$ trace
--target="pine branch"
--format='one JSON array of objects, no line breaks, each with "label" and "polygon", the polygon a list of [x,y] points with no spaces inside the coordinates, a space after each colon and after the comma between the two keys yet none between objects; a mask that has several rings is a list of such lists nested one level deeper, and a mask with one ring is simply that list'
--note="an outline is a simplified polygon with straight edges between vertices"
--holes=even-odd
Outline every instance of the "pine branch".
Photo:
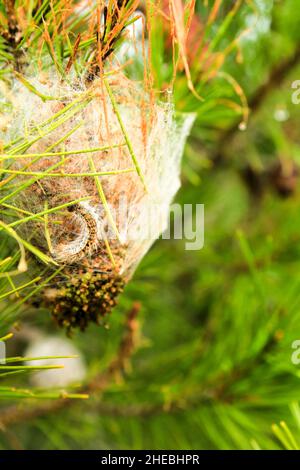
[{"label": "pine branch", "polygon": [[[105,416],[126,417],[144,417],[168,413],[180,413],[184,411],[197,409],[202,405],[207,405],[215,403],[229,404],[236,401],[237,397],[231,394],[231,388],[236,382],[240,382],[251,375],[252,371],[265,362],[266,355],[270,354],[277,343],[273,336],[270,339],[256,356],[237,365],[227,373],[220,372],[210,382],[202,384],[197,389],[182,395],[178,399],[167,404],[163,402],[159,403],[132,403],[128,405],[124,404],[120,406],[116,404],[101,402],[96,405],[97,411]],[[104,372],[92,380],[80,393],[86,393],[92,396],[100,392],[104,392],[115,377],[123,373],[127,363],[136,349],[136,333],[138,329],[137,316],[141,306],[136,303],[128,313],[125,326],[125,333],[121,341],[118,353]],[[63,399],[55,401],[45,405],[29,408],[12,407],[2,411],[0,419],[0,428],[4,429],[9,425],[40,417],[76,404],[74,400]],[[246,404],[251,400],[251,396],[246,395],[238,397],[239,402]]]},{"label": "pine branch", "polygon": [[99,20],[96,26],[96,37],[98,48],[98,54],[95,61],[91,65],[87,77],[87,81],[89,82],[94,80],[95,76],[99,75],[100,72],[106,59],[110,57],[115,50],[117,44],[120,39],[123,32],[130,17],[139,6],[139,0],[110,0],[101,13],[103,17],[103,29],[101,33],[100,28]]},{"label": "pine branch", "polygon": [[[300,47],[297,47],[293,55],[289,58],[284,60],[272,70],[267,81],[260,86],[249,100],[250,118],[251,120],[257,114],[267,99],[274,90],[274,89],[279,87],[286,79],[288,75],[300,62]],[[238,127],[239,121],[235,121],[233,125],[222,134],[217,146],[214,150],[211,158],[215,166],[224,162],[225,158],[224,153],[224,149],[228,148],[230,149],[232,142],[240,131]]]},{"label": "pine branch", "polygon": [[5,51],[12,55],[14,62],[14,66],[15,70],[20,71],[22,68],[22,62],[24,58],[23,50],[17,49],[22,39],[22,32],[19,26],[16,14],[15,4],[15,0],[3,0],[4,5],[6,13],[7,21],[7,28],[0,27],[0,37],[4,39]]},{"label": "pine branch", "polygon": [[21,34],[16,16],[15,7],[15,0],[3,0],[4,6],[6,10],[8,27],[7,31],[4,31],[2,34],[12,48],[15,49],[19,43],[21,39]]},{"label": "pine branch", "polygon": [[112,8],[112,12],[110,20],[110,26],[108,26],[108,7],[105,5],[103,14],[104,18],[104,27],[103,34],[101,40],[102,49],[103,48],[107,49],[102,58],[104,60],[110,56],[114,50],[114,46],[121,34],[124,29],[125,25],[121,28],[118,28],[118,33],[110,39],[107,38],[107,33],[116,29],[122,19],[122,14],[128,4],[129,4],[130,0],[117,0],[116,5],[114,4]]}]

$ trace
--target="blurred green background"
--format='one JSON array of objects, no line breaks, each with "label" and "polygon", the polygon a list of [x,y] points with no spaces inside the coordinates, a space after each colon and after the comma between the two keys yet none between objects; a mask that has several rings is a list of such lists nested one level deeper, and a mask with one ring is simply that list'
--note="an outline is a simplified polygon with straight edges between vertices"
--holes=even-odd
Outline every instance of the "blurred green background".
[{"label": "blurred green background", "polygon": [[[184,75],[176,84],[176,106],[180,110],[197,112],[197,118],[185,151],[181,189],[175,202],[205,205],[205,245],[200,251],[185,251],[185,240],[158,240],[144,259],[109,320],[109,330],[91,326],[85,333],[75,335],[73,340],[82,353],[90,375],[105,369],[115,355],[124,332],[125,315],[137,300],[142,305],[138,318],[140,334],[124,372],[111,380],[103,392],[92,395],[89,400],[75,400],[62,409],[30,415],[7,427],[0,435],[0,448],[57,449],[264,449],[297,448],[300,444],[300,365],[292,363],[292,342],[300,338],[300,203],[298,169],[300,158],[300,106],[292,103],[292,83],[300,78],[300,9],[298,0],[258,0],[244,3],[218,39],[215,50],[224,51],[246,28],[251,30],[239,40],[239,52],[235,49],[228,55],[222,69],[238,82],[249,100],[250,116],[246,130],[239,130],[240,117],[232,107],[224,105],[224,98],[240,104],[240,98],[223,75],[196,82],[197,90],[206,101],[200,103],[187,89]],[[56,331],[47,312],[28,313],[27,323],[63,337],[65,333]],[[207,35],[207,43],[212,44],[235,2],[226,1]],[[207,2],[198,1],[196,11],[201,25],[207,18]],[[191,67],[195,77],[198,64],[195,58]],[[23,400],[21,410],[35,405]],[[164,69],[156,78],[163,80]]]}]

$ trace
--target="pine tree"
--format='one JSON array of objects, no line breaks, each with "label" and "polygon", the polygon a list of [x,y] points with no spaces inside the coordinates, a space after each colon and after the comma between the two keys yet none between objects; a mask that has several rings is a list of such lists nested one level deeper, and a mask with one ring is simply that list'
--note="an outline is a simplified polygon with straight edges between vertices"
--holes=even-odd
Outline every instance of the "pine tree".
[{"label": "pine tree", "polygon": [[[12,448],[249,449],[296,449],[300,447],[297,361],[299,309],[297,194],[298,174],[298,107],[292,103],[290,83],[297,80],[300,51],[296,0],[283,2],[199,1],[71,0],[0,0],[0,337],[0,355],[6,345],[6,362],[0,363],[1,385],[0,448]],[[160,240],[148,251],[167,223],[165,206],[151,224],[155,234],[145,242],[132,242],[127,232],[122,232],[113,211],[124,193],[133,209],[126,219],[130,229],[149,228],[135,203],[148,208],[155,198],[169,207],[178,190],[182,149],[191,130],[182,166],[182,187],[176,199],[182,205],[205,203],[205,245],[201,251],[186,251],[185,240]]]}]

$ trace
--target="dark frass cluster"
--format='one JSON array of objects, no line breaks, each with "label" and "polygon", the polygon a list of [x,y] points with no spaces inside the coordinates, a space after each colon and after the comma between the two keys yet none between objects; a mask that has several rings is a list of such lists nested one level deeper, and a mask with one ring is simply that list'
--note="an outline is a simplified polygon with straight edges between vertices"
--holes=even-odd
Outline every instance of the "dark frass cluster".
[{"label": "dark frass cluster", "polygon": [[[111,273],[92,273],[88,272],[79,277],[73,277],[60,291],[56,292],[55,301],[51,303],[53,318],[59,326],[66,329],[68,334],[71,334],[73,330],[78,328],[83,332],[90,323],[102,324],[105,316],[107,316],[116,305],[118,295],[124,290],[125,282],[122,277]],[[48,297],[48,304],[52,298]]]}]

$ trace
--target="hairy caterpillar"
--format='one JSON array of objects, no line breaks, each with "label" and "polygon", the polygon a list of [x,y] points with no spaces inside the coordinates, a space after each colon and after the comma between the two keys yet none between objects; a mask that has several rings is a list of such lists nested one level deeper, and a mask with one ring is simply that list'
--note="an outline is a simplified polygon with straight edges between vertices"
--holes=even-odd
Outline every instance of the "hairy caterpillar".
[{"label": "hairy caterpillar", "polygon": [[52,255],[55,260],[61,263],[68,264],[72,264],[81,260],[86,254],[90,254],[97,249],[97,247],[101,238],[101,226],[98,213],[95,208],[91,206],[89,202],[83,201],[72,207],[73,218],[74,216],[76,223],[79,228],[79,235],[76,239],[72,241],[59,243],[52,251]]}]

